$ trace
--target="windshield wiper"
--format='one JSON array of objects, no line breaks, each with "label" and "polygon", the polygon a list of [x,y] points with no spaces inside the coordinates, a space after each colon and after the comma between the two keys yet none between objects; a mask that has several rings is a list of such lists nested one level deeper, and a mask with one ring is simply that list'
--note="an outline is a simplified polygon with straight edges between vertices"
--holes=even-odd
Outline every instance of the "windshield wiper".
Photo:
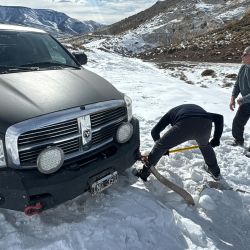
[{"label": "windshield wiper", "polygon": [[23,67],[31,66],[33,67],[37,67],[42,68],[40,67],[51,68],[57,67],[64,68],[66,67],[78,69],[82,68],[79,66],[70,65],[57,62],[45,61],[43,62],[37,62],[21,65]]},{"label": "windshield wiper", "polygon": [[18,66],[14,66],[0,65],[0,72],[3,73],[8,72],[23,71],[35,71],[39,70],[39,67],[28,67]]}]

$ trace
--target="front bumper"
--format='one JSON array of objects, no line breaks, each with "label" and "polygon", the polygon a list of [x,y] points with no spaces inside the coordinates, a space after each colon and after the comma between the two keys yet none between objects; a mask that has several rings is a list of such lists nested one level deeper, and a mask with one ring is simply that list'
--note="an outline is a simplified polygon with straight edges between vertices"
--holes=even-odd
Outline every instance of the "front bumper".
[{"label": "front bumper", "polygon": [[129,142],[122,144],[113,143],[109,145],[102,151],[97,153],[86,160],[86,157],[74,159],[74,161],[68,162],[56,173],[49,175],[45,175],[41,173],[36,169],[30,170],[24,170],[6,169],[0,170],[0,207],[14,210],[23,211],[26,207],[37,203],[38,202],[43,205],[43,209],[47,209],[72,199],[89,190],[91,183],[109,173],[116,171],[121,172],[133,165],[137,159],[140,144],[139,127],[139,123],[137,119],[133,118],[131,122],[134,128],[134,132],[132,137]]}]

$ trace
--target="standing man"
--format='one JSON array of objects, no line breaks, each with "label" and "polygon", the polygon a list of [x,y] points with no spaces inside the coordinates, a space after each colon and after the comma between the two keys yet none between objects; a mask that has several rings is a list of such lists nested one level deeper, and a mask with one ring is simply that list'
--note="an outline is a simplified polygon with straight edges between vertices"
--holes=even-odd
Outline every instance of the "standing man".
[{"label": "standing man", "polygon": [[250,116],[250,47],[247,47],[244,51],[241,57],[242,59],[242,64],[243,64],[240,69],[232,92],[232,95],[230,103],[230,108],[233,112],[235,108],[235,101],[239,94],[243,97],[239,97],[237,100],[239,107],[233,121],[232,128],[232,134],[234,138],[234,142],[230,145],[235,146],[243,146],[244,144],[244,139],[243,135],[244,131],[244,128]]},{"label": "standing man", "polygon": [[[217,163],[217,161],[213,147],[220,146],[220,140],[223,130],[223,116],[218,114],[209,113],[199,106],[194,104],[183,104],[172,109],[162,117],[152,130],[151,134],[155,143],[153,148],[146,159],[142,169],[135,171],[135,175],[145,181],[150,174],[150,168],[156,165],[160,158],[170,149],[188,140],[196,140],[206,163],[205,170],[216,180],[220,180],[220,169]],[[215,128],[213,138],[209,144],[209,139],[211,134],[212,122],[215,124]],[[169,130],[160,138],[160,134],[170,123],[173,127]]]}]

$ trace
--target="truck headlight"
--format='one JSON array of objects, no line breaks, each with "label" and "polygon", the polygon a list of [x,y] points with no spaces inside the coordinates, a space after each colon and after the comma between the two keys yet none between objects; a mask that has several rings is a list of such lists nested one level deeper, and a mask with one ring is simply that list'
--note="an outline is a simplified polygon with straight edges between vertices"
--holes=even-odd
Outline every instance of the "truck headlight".
[{"label": "truck headlight", "polygon": [[6,167],[6,162],[5,158],[4,151],[3,141],[0,139],[0,167]]},{"label": "truck headlight", "polygon": [[124,143],[128,141],[131,137],[133,133],[133,127],[131,123],[125,122],[123,123],[118,127],[117,131],[116,138],[119,143]]},{"label": "truck headlight", "polygon": [[132,102],[131,98],[125,95],[124,98],[127,108],[128,121],[131,121],[132,117]]}]

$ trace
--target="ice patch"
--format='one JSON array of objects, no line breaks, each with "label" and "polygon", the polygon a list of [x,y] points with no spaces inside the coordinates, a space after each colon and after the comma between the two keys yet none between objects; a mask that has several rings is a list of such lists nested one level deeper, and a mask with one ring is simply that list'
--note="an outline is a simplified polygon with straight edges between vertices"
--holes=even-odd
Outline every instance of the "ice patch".
[{"label": "ice patch", "polygon": [[206,236],[201,227],[201,226],[196,224],[189,219],[180,217],[178,215],[177,221],[177,225],[184,233],[184,234],[190,238],[192,242],[195,242],[198,246],[202,247],[206,247],[207,243]]},{"label": "ice patch", "polygon": [[192,169],[191,172],[191,179],[196,182],[199,182],[203,180],[203,175],[196,170],[194,169]]},{"label": "ice patch", "polygon": [[214,210],[216,206],[214,202],[211,198],[211,197],[207,195],[203,195],[200,197],[199,204],[202,208],[203,208],[207,210]]}]

